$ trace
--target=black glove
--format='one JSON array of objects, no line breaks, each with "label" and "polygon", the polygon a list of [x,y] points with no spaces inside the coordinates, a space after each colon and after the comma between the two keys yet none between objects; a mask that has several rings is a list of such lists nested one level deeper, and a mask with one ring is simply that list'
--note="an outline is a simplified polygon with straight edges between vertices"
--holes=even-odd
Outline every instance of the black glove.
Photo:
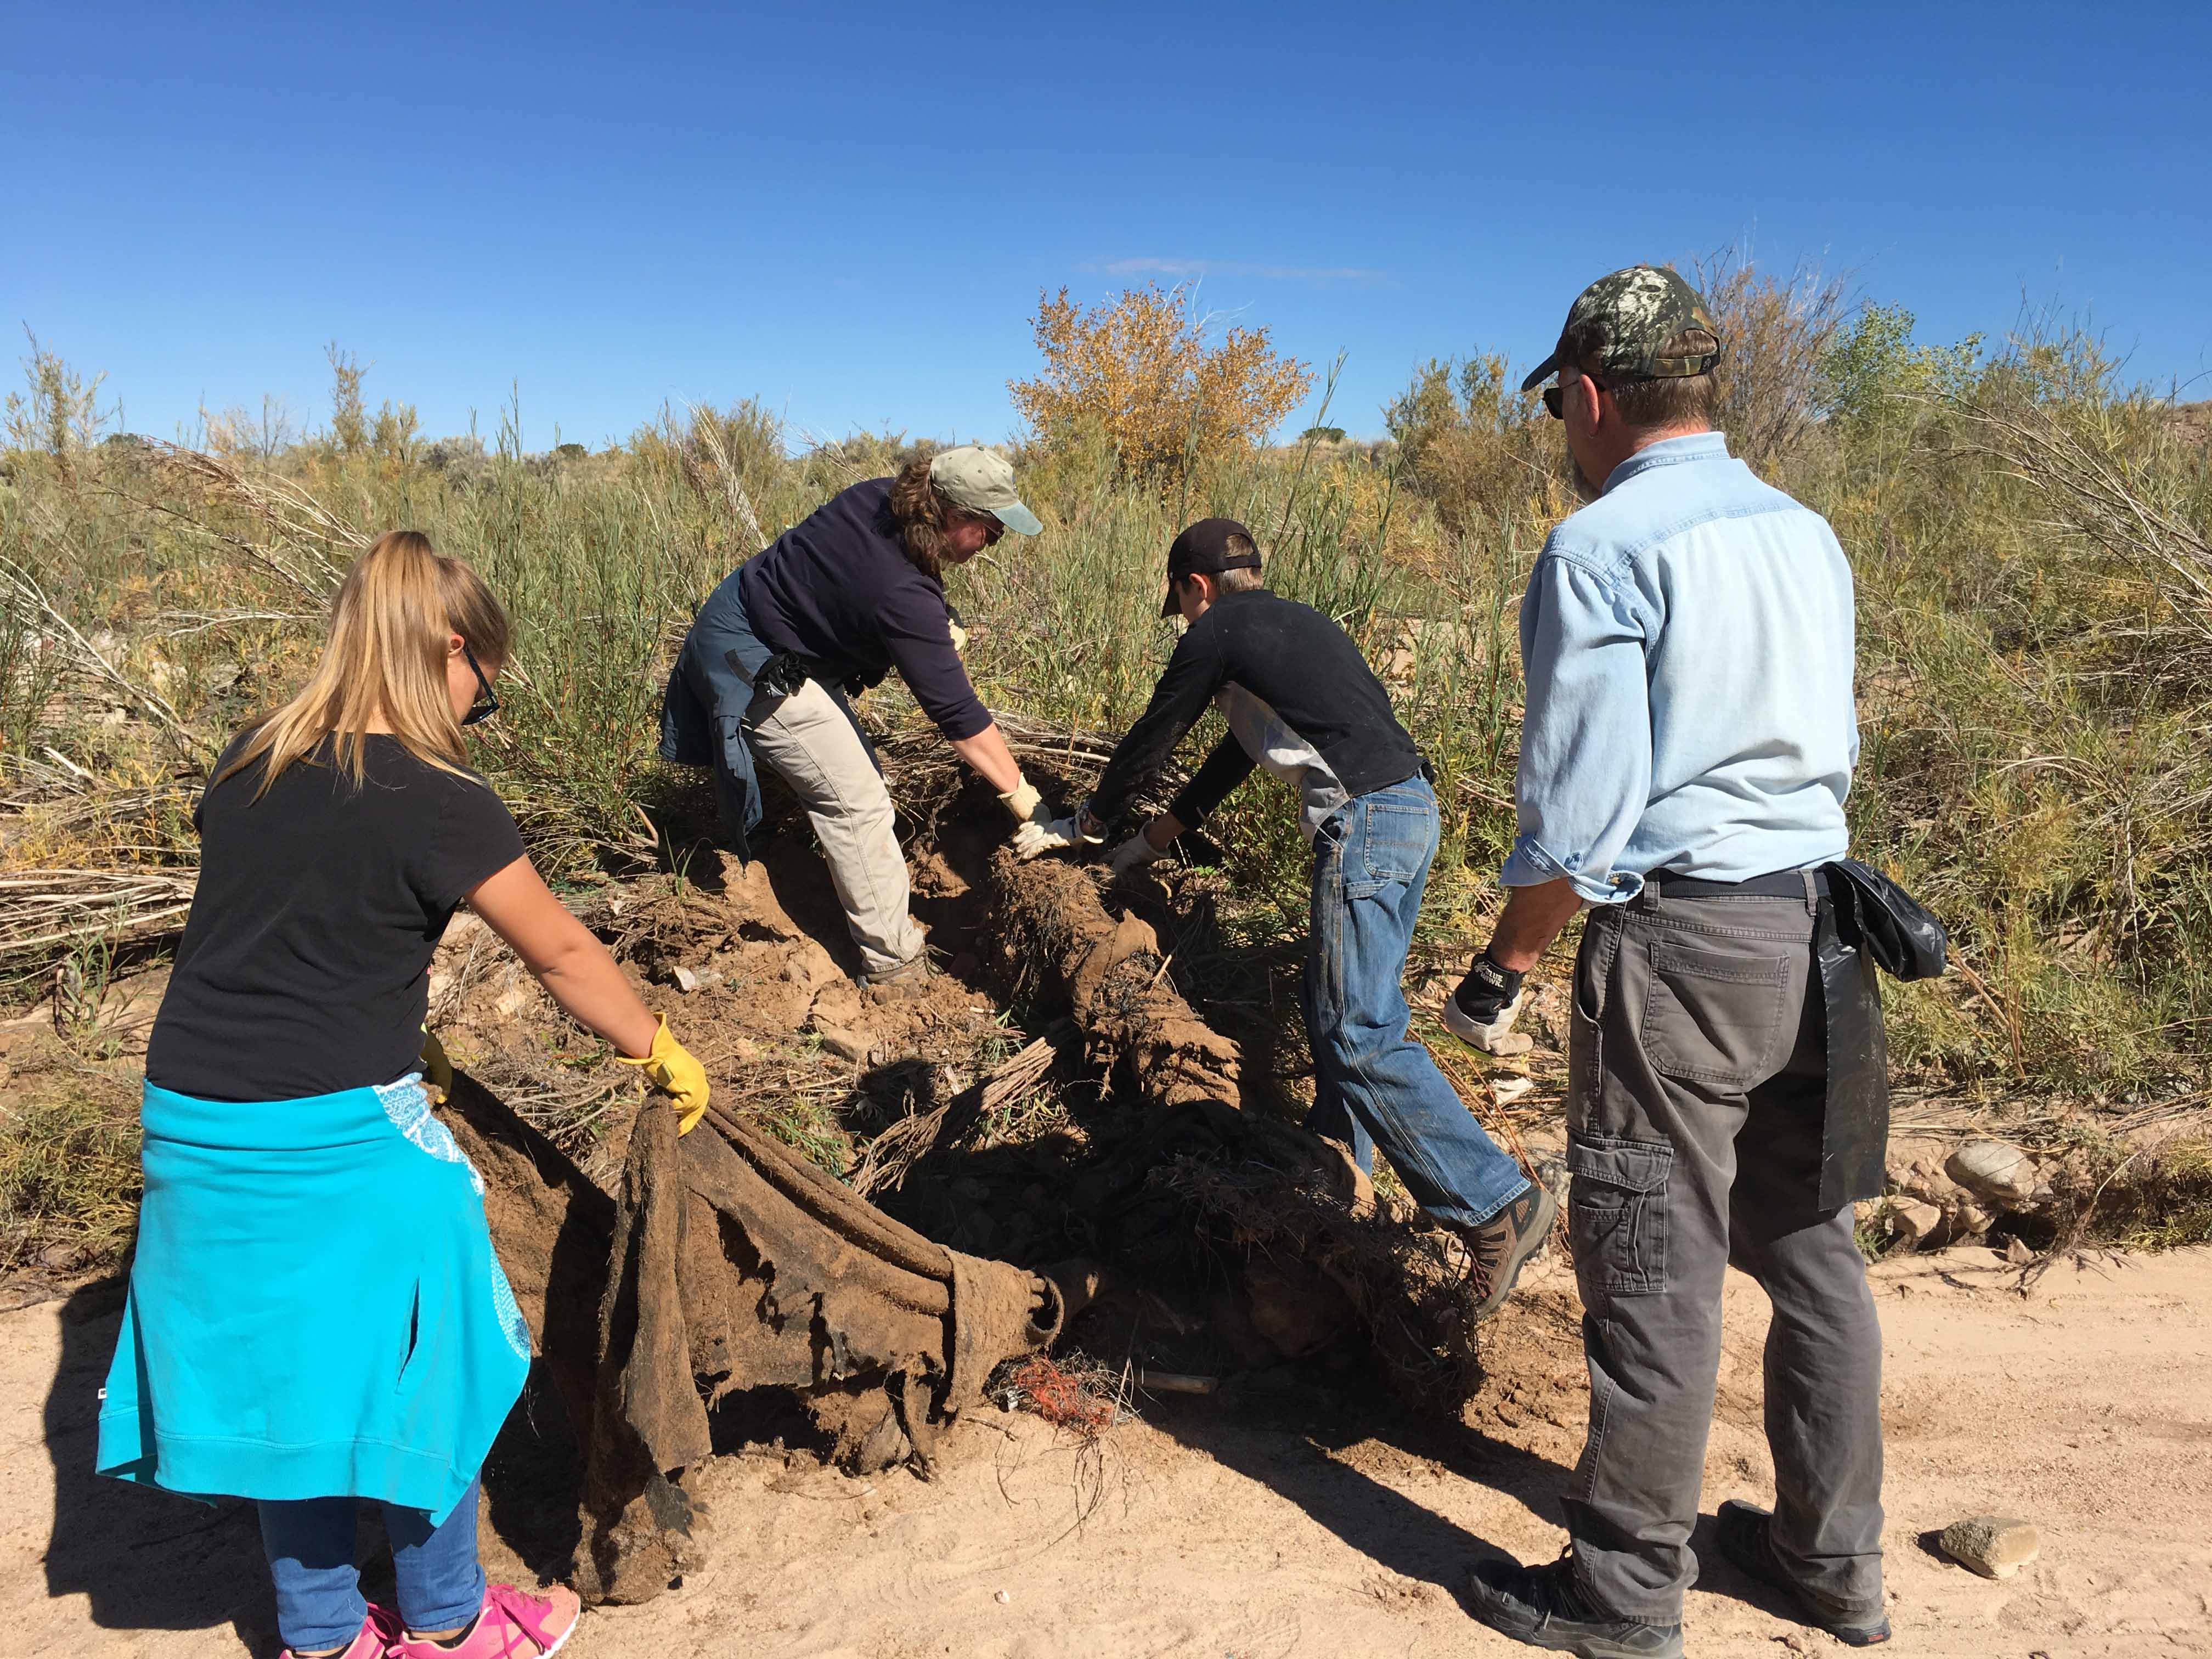
[{"label": "black glove", "polygon": [[1474,1022],[1484,1024],[1495,1021],[1520,994],[1526,975],[1499,965],[1486,951],[1475,957],[1454,994],[1454,1002]]}]

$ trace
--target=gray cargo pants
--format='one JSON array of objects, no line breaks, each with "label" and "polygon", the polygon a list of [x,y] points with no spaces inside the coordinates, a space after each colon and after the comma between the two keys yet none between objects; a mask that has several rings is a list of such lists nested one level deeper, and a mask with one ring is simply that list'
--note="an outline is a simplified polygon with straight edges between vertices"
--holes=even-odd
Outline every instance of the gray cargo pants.
[{"label": "gray cargo pants", "polygon": [[1765,1425],[1776,1470],[1775,1551],[1808,1590],[1837,1616],[1877,1618],[1881,1612],[1880,1333],[1849,1206],[1823,1212],[1816,1206],[1826,1057],[1822,1000],[1812,957],[1812,897],[1666,897],[1650,886],[1633,902],[1591,915],[1575,967],[1568,1121],[1571,1233],[1590,1384],[1589,1432],[1565,1504],[1581,1588],[1616,1616],[1674,1625],[1698,1565],[1691,1550],[1720,1357],[1723,1279],[1731,1262],[1762,1285],[1774,1309],[1765,1353]]}]

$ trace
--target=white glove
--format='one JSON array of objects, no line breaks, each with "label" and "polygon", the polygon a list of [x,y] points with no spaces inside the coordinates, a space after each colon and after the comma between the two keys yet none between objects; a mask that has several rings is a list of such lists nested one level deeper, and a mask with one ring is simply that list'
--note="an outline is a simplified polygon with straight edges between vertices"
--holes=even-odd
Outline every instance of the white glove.
[{"label": "white glove", "polygon": [[957,620],[949,623],[951,638],[956,653],[963,655],[969,639],[968,632]]},{"label": "white glove", "polygon": [[1166,852],[1153,846],[1146,834],[1140,831],[1115,850],[1109,859],[1109,865],[1114,879],[1121,879],[1135,871],[1167,857]]},{"label": "white glove", "polygon": [[1046,853],[1058,852],[1085,845],[1085,839],[1079,831],[1078,816],[1072,814],[1063,818],[1053,819],[1042,826],[1033,820],[1023,822],[1013,836],[1012,844],[1018,858],[1025,862]]}]

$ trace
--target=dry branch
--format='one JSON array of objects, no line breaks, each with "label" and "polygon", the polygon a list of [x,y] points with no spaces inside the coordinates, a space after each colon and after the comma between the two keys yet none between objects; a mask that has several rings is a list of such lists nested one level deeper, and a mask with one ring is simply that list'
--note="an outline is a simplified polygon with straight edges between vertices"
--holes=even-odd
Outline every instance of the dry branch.
[{"label": "dry branch", "polygon": [[88,940],[104,939],[113,944],[155,936],[181,927],[196,886],[198,871],[138,868],[102,871],[30,870],[0,874],[0,962],[37,953],[47,955]]}]

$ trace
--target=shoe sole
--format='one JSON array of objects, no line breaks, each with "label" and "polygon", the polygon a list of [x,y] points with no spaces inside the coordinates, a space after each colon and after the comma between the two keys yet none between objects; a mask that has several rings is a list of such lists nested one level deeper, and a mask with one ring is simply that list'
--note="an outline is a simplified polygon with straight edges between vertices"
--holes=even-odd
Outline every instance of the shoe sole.
[{"label": "shoe sole", "polygon": [[1538,1196],[1537,1217],[1513,1254],[1508,1257],[1497,1289],[1475,1311],[1478,1323],[1497,1316],[1510,1296],[1528,1263],[1545,1248],[1555,1226],[1558,1209],[1556,1200],[1540,1182],[1534,1182]]},{"label": "shoe sole", "polygon": [[1532,1621],[1518,1615],[1517,1608],[1505,1608],[1484,1598],[1480,1580],[1474,1580],[1471,1594],[1478,1622],[1526,1645],[1576,1656],[1576,1659],[1684,1659],[1684,1649],[1679,1636],[1668,1647],[1631,1647],[1601,1636],[1569,1637],[1547,1628],[1550,1620]]}]

